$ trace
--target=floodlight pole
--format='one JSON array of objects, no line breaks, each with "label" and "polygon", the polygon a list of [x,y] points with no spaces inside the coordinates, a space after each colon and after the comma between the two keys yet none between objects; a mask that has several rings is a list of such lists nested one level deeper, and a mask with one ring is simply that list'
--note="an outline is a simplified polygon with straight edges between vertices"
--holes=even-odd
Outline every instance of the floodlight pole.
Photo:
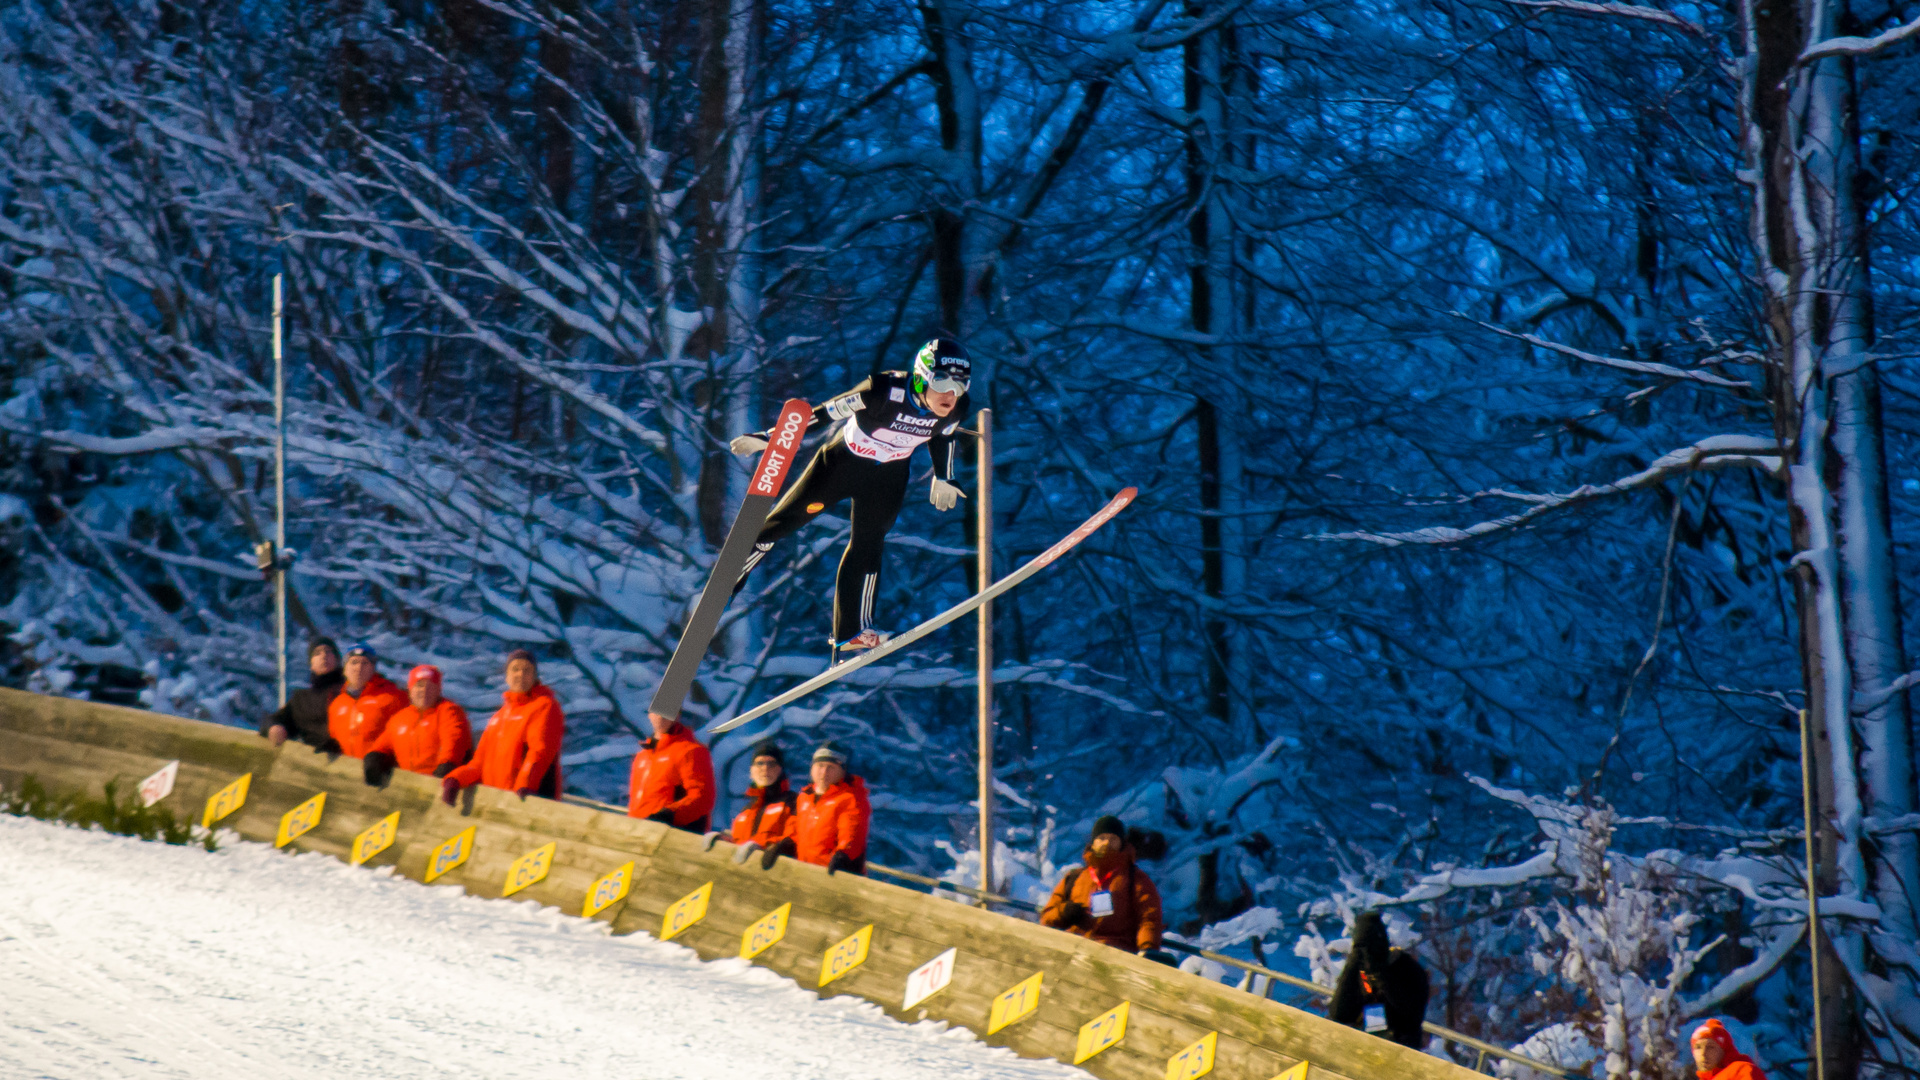
[{"label": "floodlight pole", "polygon": [[273,279],[272,324],[272,350],[274,366],[275,472],[276,521],[273,561],[279,703],[284,706],[288,699],[287,622],[285,456],[285,396],[283,350],[283,275],[277,273]]},{"label": "floodlight pole", "polygon": [[[992,601],[979,606],[977,630],[977,685],[979,780],[979,819],[980,889],[986,893],[994,890],[992,875],[994,796],[994,727]],[[978,569],[978,589],[983,590],[993,583],[992,546],[993,507],[992,498],[992,411],[983,408],[977,416],[978,448],[976,474],[975,513]]]},{"label": "floodlight pole", "polygon": [[1801,750],[1806,869],[1806,886],[1808,910],[1808,938],[1812,985],[1812,1050],[1814,1066],[1810,1073],[1814,1080],[1825,1080],[1825,1063],[1823,1043],[1820,921],[1818,906],[1816,850],[1816,819],[1813,740],[1809,711],[1801,708],[1799,715]]}]

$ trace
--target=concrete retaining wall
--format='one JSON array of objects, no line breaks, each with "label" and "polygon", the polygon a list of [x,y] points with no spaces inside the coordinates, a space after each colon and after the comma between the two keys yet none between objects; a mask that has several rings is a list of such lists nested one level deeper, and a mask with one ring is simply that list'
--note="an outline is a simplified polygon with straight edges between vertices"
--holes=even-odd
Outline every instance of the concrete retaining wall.
[{"label": "concrete retaining wall", "polygon": [[[471,857],[433,882],[485,897],[502,896],[513,860],[550,842],[556,845],[548,876],[516,895],[578,915],[594,881],[630,861],[635,868],[629,895],[596,916],[619,933],[662,933],[663,916],[676,901],[712,883],[706,915],[673,938],[708,959],[740,956],[744,930],[785,903],[792,905],[785,937],[752,960],[825,994],[861,995],[903,1019],[944,1019],[1027,1056],[1073,1061],[1081,1027],[1125,1001],[1130,1004],[1124,1038],[1082,1064],[1093,1075],[1122,1080],[1202,1075],[1171,1069],[1170,1059],[1210,1033],[1218,1033],[1212,1075],[1233,1080],[1268,1080],[1305,1061],[1308,1080],[1463,1080],[1473,1072],[1312,1015],[1056,931],[888,884],[782,860],[770,871],[733,864],[728,842],[704,852],[699,837],[587,807],[474,788],[456,809],[437,802],[439,781],[400,771],[385,790],[365,786],[358,759],[330,760],[294,742],[277,751],[251,732],[122,708],[0,689],[0,783],[11,785],[31,774],[49,787],[97,794],[105,781],[120,777],[126,789],[173,759],[181,763],[176,787],[164,805],[198,821],[208,797],[243,774],[252,774],[247,802],[221,824],[249,839],[273,843],[284,814],[321,791],[328,795],[318,825],[287,846],[346,859],[356,835],[398,810],[397,841],[368,863],[423,881],[433,849],[470,826],[475,830]],[[985,1033],[994,998],[1037,972],[1043,974],[1038,1010],[995,1034]],[[901,1008],[908,974],[951,947],[958,950],[950,985],[909,1011]],[[829,948],[868,925],[874,928],[865,962],[821,988],[822,961]]]}]

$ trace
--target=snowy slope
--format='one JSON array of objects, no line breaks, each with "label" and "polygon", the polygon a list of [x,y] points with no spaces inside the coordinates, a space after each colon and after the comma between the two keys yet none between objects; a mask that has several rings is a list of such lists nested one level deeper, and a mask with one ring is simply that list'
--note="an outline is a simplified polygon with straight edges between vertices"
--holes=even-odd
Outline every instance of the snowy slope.
[{"label": "snowy slope", "polygon": [[1057,1063],[1025,1060],[933,1023],[903,1025],[856,998],[820,999],[786,979],[738,960],[702,963],[691,951],[641,935],[612,939],[603,926],[524,902],[481,899],[347,866],[323,855],[291,855],[235,839],[214,854],[0,816],[0,1077],[524,1077],[540,1075],[700,1080],[725,1078],[1062,1080],[1087,1074]]}]

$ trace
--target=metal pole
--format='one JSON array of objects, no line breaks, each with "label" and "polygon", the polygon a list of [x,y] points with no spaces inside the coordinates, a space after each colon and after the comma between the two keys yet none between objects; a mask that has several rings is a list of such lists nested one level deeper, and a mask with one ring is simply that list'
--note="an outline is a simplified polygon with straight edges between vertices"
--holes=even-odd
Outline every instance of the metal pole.
[{"label": "metal pole", "polygon": [[[992,864],[994,790],[993,784],[994,724],[992,605],[991,600],[980,607],[977,631],[978,689],[979,817],[980,889],[989,892],[993,891]],[[983,590],[993,583],[992,546],[993,505],[992,500],[992,458],[991,410],[982,409],[977,418],[978,440],[975,505],[979,589]]]},{"label": "metal pole", "polygon": [[1814,1067],[1811,1074],[1818,1080],[1825,1079],[1821,1001],[1822,992],[1815,835],[1816,814],[1814,794],[1812,734],[1809,711],[1803,708],[1799,713],[1802,763],[1808,917],[1808,940],[1811,958],[1813,1047]]},{"label": "metal pole", "polygon": [[275,474],[276,522],[274,558],[275,606],[279,703],[284,706],[288,699],[287,618],[285,479],[285,397],[283,351],[283,275],[275,274],[273,281],[273,312],[272,347],[274,366],[274,410],[276,435]]}]

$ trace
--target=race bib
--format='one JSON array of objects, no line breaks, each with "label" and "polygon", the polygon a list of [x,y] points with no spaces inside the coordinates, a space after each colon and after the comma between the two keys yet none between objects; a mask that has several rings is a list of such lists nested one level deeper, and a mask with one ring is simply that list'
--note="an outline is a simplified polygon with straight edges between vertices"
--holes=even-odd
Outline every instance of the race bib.
[{"label": "race bib", "polygon": [[1090,913],[1095,917],[1104,917],[1112,915],[1114,911],[1111,894],[1108,890],[1094,891],[1090,897],[1088,908]]}]

